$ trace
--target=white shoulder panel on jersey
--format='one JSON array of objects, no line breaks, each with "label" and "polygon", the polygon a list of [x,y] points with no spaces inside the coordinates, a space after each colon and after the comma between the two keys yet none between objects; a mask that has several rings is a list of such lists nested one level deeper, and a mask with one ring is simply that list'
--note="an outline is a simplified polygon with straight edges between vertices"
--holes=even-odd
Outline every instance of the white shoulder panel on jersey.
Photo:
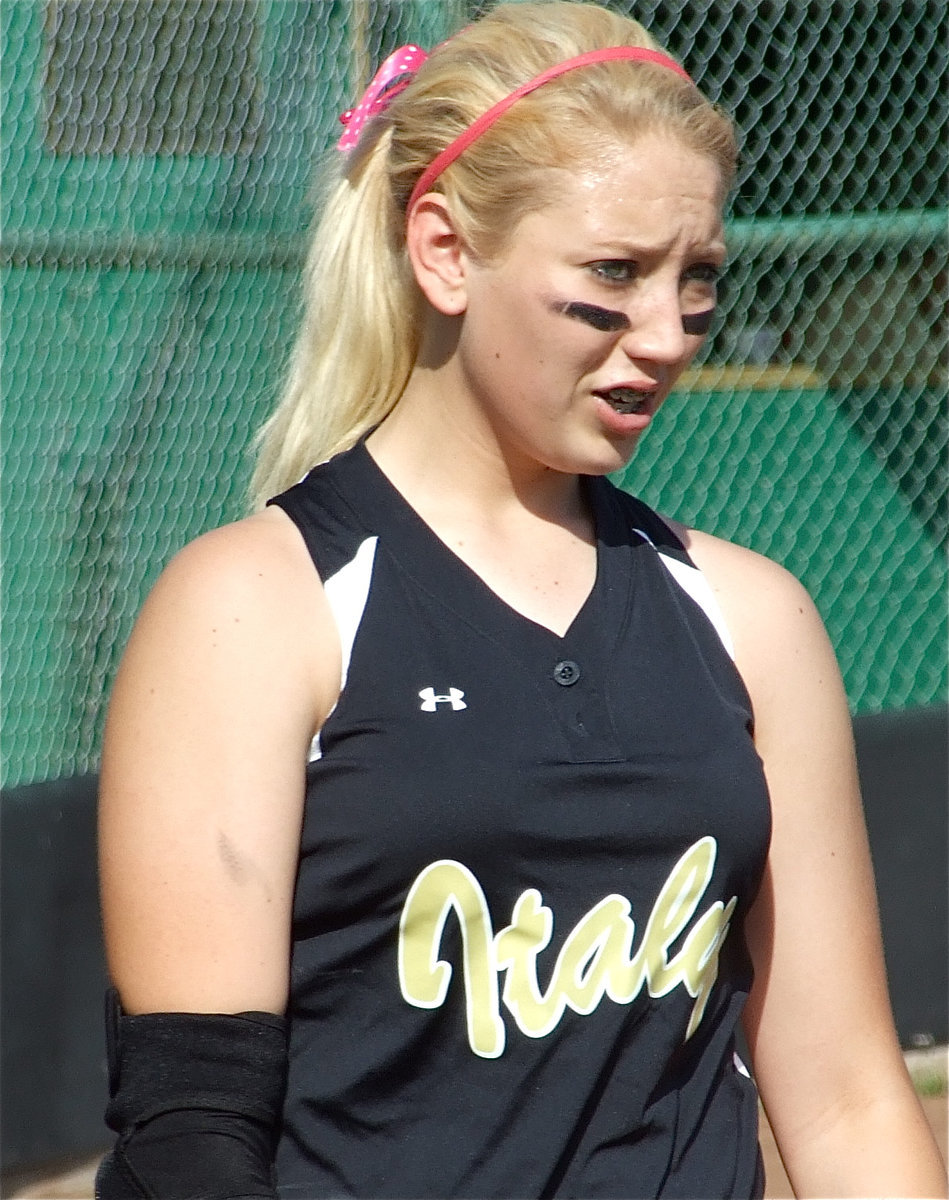
[{"label": "white shoulder panel on jersey", "polygon": [[[374,536],[363,541],[352,559],[324,582],[324,590],[339,634],[341,650],[341,673],[340,692],[346,687],[352,651],[368,598],[378,537]],[[312,762],[321,757],[320,737],[318,733],[312,740],[308,761]]]},{"label": "white shoulder panel on jersey", "polygon": [[735,659],[734,644],[720,606],[704,574],[697,568],[682,562],[677,559],[662,553],[642,530],[636,529],[637,533],[656,550],[661,561],[678,584],[699,606],[705,613],[719,637],[730,658]]}]

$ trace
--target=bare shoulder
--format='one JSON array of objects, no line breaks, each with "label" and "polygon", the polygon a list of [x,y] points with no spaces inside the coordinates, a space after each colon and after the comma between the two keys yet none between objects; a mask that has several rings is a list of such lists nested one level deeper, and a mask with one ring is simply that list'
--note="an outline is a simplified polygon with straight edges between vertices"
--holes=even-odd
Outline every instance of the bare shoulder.
[{"label": "bare shoulder", "polygon": [[801,616],[815,611],[808,592],[796,577],[781,565],[761,554],[718,537],[669,521],[695,563],[706,577],[724,607],[740,616],[743,624],[747,621],[762,625],[765,630],[796,613]]},{"label": "bare shoulder", "polygon": [[268,687],[292,686],[295,679],[311,693],[296,698],[312,708],[318,722],[335,703],[339,677],[339,650],[335,627],[319,578],[299,533],[282,511],[270,509],[206,533],[182,549],[167,565],[147,599],[131,637],[117,686],[120,692],[123,676],[144,672],[160,679],[178,671],[226,688],[229,676],[268,678]]},{"label": "bare shoulder", "polygon": [[[712,587],[728,603],[738,602],[742,598],[753,602],[756,609],[764,597],[779,605],[784,602],[792,605],[810,601],[806,590],[791,572],[762,554],[726,540],[664,518],[683,543],[696,564],[707,577]],[[750,587],[752,595],[747,595]]]},{"label": "bare shoulder", "polygon": [[766,708],[769,700],[786,698],[786,689],[829,688],[840,701],[842,693],[835,657],[819,614],[807,590],[791,572],[761,554],[725,540],[670,522],[715,594],[735,643],[737,663],[758,709]]},{"label": "bare shoulder", "polygon": [[304,587],[308,584],[318,587],[319,583],[298,531],[280,510],[268,509],[230,524],[211,530],[187,545],[172,558],[159,580],[156,592],[161,595],[185,591],[192,600],[204,596],[212,602],[216,596],[232,595],[235,586],[243,599],[265,601],[269,592],[278,597],[288,581]]}]

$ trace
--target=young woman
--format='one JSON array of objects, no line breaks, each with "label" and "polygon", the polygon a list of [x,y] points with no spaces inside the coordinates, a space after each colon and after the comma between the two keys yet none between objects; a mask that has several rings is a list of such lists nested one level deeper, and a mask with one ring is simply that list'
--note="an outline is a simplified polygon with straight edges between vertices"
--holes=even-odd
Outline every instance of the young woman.
[{"label": "young woman", "polygon": [[602,478],[624,464],[708,330],[725,249],[721,214],[736,159],[732,127],[637,24],[593,5],[504,5],[433,52],[397,51],[346,123],[338,175],[313,244],[307,314],[285,398],[262,436],[258,488],[268,507],[187,547],[168,567],[143,610],[115,685],[102,770],[101,841],[105,926],[113,982],[110,1123],[122,1136],[100,1172],[100,1196],[753,1196],[762,1194],[755,1087],[734,1046],[743,1019],[757,1083],[798,1195],[945,1195],[941,1167],[904,1069],[890,1017],[845,699],[828,642],[806,594],[783,570],[747,551],[664,520]]}]

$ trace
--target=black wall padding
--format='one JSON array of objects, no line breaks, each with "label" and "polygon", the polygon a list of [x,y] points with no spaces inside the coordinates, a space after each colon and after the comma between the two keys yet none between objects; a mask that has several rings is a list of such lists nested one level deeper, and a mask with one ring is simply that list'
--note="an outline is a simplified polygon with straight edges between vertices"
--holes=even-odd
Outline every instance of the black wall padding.
[{"label": "black wall padding", "polygon": [[107,1093],[102,1011],[105,973],[98,909],[95,838],[96,778],[91,776],[5,790],[0,811],[0,899],[3,927],[0,942],[0,979],[3,988],[0,1015],[2,1164],[5,1170],[67,1155],[93,1152],[111,1141],[101,1118]]},{"label": "black wall padding", "polygon": [[[2,1161],[5,1171],[63,1156],[92,1153],[108,1144],[111,1137],[101,1121],[106,1097],[102,1004],[105,971],[98,912],[95,853],[95,776],[14,788],[3,793],[0,883],[2,887],[2,1009],[0,1027],[2,1058]],[[904,1047],[930,1038],[941,1044],[948,1040],[947,1021],[947,712],[938,707],[857,717],[855,727],[864,798],[877,879],[890,984],[897,1026]],[[828,913],[827,937],[848,936]]]},{"label": "black wall padding", "polygon": [[[949,724],[945,707],[933,707],[856,717],[854,724],[864,805],[874,863],[889,981],[895,1019],[903,1046],[949,1041],[949,796],[948,792]],[[827,933],[830,938],[846,936],[829,915]]]}]

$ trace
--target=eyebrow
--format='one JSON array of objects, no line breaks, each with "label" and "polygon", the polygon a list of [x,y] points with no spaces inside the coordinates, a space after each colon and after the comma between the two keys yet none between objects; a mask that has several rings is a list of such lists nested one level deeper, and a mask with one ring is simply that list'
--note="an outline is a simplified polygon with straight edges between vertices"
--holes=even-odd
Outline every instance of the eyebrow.
[{"label": "eyebrow", "polygon": [[[605,236],[602,241],[595,241],[594,246],[598,253],[603,252],[608,256],[633,259],[646,258],[667,253],[672,249],[671,244],[659,243],[654,244],[636,243],[619,238],[615,240]],[[689,253],[698,257],[707,256],[725,261],[727,254],[727,245],[723,237],[714,237],[707,242],[700,242],[689,247]]]}]

